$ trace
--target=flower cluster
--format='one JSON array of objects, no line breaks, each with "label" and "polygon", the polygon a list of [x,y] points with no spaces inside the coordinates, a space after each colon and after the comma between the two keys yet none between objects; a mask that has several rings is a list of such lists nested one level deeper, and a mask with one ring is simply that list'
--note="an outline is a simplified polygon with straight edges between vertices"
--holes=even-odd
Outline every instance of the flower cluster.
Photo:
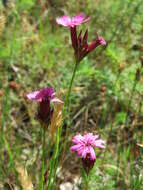
[{"label": "flower cluster", "polygon": [[86,18],[84,14],[82,13],[79,14],[71,19],[69,16],[63,16],[59,18],[56,19],[56,22],[60,25],[62,25],[70,28],[71,38],[71,40],[74,51],[76,62],[78,63],[86,56],[97,47],[100,45],[106,45],[104,38],[99,36],[96,40],[94,40],[90,43],[88,45],[88,28],[85,32],[83,36],[82,33],[82,31],[80,31],[79,36],[77,33],[76,26],[80,25],[80,24],[88,22],[90,19],[90,17]]},{"label": "flower cluster", "polygon": [[74,136],[72,141],[73,141],[74,144],[71,149],[72,149],[72,151],[77,153],[78,156],[82,158],[83,166],[86,172],[89,173],[89,172],[92,168],[93,167],[96,160],[96,155],[94,149],[95,148],[104,148],[105,146],[105,142],[103,140],[99,139],[99,136],[97,135],[93,135],[92,133],[88,133],[83,136],[79,134],[79,135]]},{"label": "flower cluster", "polygon": [[[39,103],[37,117],[40,121],[41,122],[43,127],[46,128],[51,124],[52,130],[51,128],[51,132],[55,137],[55,131],[60,124],[62,120],[62,106],[55,106],[55,114],[53,111],[54,111],[54,106],[51,105],[52,103],[57,105],[57,103],[61,104],[63,103],[60,99],[56,97],[55,91],[51,87],[47,87],[36,91],[35,91],[26,95],[29,100],[34,101]],[[99,37],[95,40],[94,40],[90,43],[88,43],[88,30],[87,28],[83,36],[81,30],[79,34],[77,34],[77,32],[76,27],[81,24],[89,21],[90,17],[85,18],[85,14],[81,13],[71,19],[69,16],[63,16],[55,20],[59,24],[70,28],[70,31],[72,46],[73,47],[76,61],[76,65],[86,56],[92,51],[100,45],[106,45],[106,43],[103,37]],[[82,136],[81,134],[74,136],[73,141],[74,145],[71,147],[72,151],[77,153],[78,156],[82,158],[83,167],[88,175],[89,172],[92,168],[93,167],[96,160],[96,156],[94,148],[103,148],[105,147],[105,143],[103,140],[99,139],[99,135],[93,135],[92,133],[88,133]],[[73,76],[72,81],[69,87],[70,90],[72,85],[73,80]],[[70,92],[68,97],[69,99],[70,94]],[[52,125],[51,123],[52,120]]]}]

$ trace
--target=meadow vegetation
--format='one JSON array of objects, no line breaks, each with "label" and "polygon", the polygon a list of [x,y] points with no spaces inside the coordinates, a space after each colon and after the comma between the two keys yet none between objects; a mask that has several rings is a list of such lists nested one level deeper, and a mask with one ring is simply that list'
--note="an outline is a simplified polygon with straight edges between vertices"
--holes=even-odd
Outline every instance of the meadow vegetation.
[{"label": "meadow vegetation", "polygon": [[[59,190],[64,190],[67,184],[72,186],[75,190],[81,189],[92,190],[143,190],[143,184],[143,69],[143,5],[142,0],[138,0],[134,1],[130,0],[84,0],[71,0],[67,1],[59,0],[4,0],[0,2],[0,190],[17,190],[21,189],[26,190]],[[100,46],[82,60],[77,68],[71,90],[69,102],[70,107],[57,126],[53,130],[50,128],[46,132],[40,127],[40,123],[35,119],[38,105],[27,100],[26,95],[31,92],[49,86],[53,87],[56,92],[56,96],[65,103],[65,101],[75,64],[74,53],[71,43],[69,29],[64,27],[59,26],[56,22],[56,18],[65,15],[74,16],[81,12],[91,18],[89,22],[81,25],[77,29],[79,33],[81,28],[84,32],[88,26],[88,41],[96,40],[98,36],[103,36],[106,42],[106,46]],[[82,168],[81,160],[71,151],[72,139],[76,134],[83,134],[87,133],[99,134],[101,138],[106,142],[105,148],[101,150],[96,149],[96,161],[90,174],[88,188],[86,185],[87,177]],[[64,106],[55,109],[65,112]],[[60,117],[55,115],[56,119]]]}]

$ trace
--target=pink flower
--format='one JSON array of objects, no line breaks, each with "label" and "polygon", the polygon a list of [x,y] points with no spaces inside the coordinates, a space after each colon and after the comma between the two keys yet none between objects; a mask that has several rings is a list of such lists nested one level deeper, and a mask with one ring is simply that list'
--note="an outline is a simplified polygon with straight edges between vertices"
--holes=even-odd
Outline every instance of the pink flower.
[{"label": "pink flower", "polygon": [[96,160],[96,155],[94,149],[94,148],[98,147],[99,148],[104,148],[105,146],[105,142],[97,137],[99,136],[97,135],[93,135],[92,133],[88,133],[83,136],[81,135],[80,134],[75,136],[72,141],[76,145],[73,145],[71,149],[72,149],[73,152],[77,152],[78,156],[82,157],[84,159],[88,158],[88,159],[92,160]]},{"label": "pink flower", "polygon": [[53,108],[52,108],[50,103],[52,102],[55,103],[63,103],[62,101],[55,96],[55,94],[54,90],[50,87],[46,87],[46,88],[36,91],[33,92],[26,95],[27,98],[32,101],[39,102],[40,104],[39,103],[38,115],[37,115],[40,120],[40,121],[45,122],[48,124],[50,123],[53,112]]},{"label": "pink flower", "polygon": [[57,24],[65,26],[70,28],[71,40],[74,51],[76,62],[78,63],[86,56],[92,51],[100,45],[106,45],[106,43],[103,37],[99,37],[95,40],[88,44],[88,31],[87,29],[85,33],[82,37],[82,30],[77,36],[76,26],[80,25],[81,24],[89,21],[90,17],[85,18],[87,17],[82,13],[79,14],[71,19],[69,16],[63,16],[59,18],[56,19]]},{"label": "pink flower", "polygon": [[53,89],[51,87],[47,87],[36,91],[33,91],[33,92],[26,95],[28,99],[33,101],[40,102],[41,102],[48,98],[50,100],[52,101],[50,102],[57,102],[61,103],[63,102],[59,99],[55,97],[55,93]]},{"label": "pink flower", "polygon": [[74,27],[79,25],[83,23],[85,23],[89,21],[90,17],[85,18],[87,17],[82,13],[79,13],[79,14],[73,17],[72,19],[68,16],[66,16],[66,15],[56,19],[57,24],[62,25],[68,27]]},{"label": "pink flower", "polygon": [[105,141],[101,140],[98,135],[93,135],[92,133],[88,133],[83,136],[81,135],[80,134],[75,136],[72,141],[73,141],[74,145],[71,148],[72,151],[77,153],[78,156],[82,158],[83,167],[88,174],[89,172],[92,168],[93,167],[96,160],[96,155],[94,149],[95,148],[104,148],[105,146]]}]

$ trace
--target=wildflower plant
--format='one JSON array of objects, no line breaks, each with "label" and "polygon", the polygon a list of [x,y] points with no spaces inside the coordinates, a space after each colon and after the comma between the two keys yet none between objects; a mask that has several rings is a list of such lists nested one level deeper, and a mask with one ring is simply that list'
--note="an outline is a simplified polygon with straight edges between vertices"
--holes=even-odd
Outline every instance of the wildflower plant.
[{"label": "wildflower plant", "polygon": [[[72,86],[75,76],[77,68],[79,64],[82,60],[86,56],[100,45],[107,45],[103,37],[99,37],[95,40],[88,44],[88,30],[87,28],[83,36],[81,30],[79,34],[77,34],[77,26],[82,25],[80,24],[87,23],[90,19],[90,17],[86,17],[83,13],[81,13],[71,18],[68,16],[63,16],[56,19],[57,24],[70,28],[70,33],[72,46],[74,50],[75,59],[75,63],[72,75],[67,94],[65,99],[63,112],[62,114],[63,103],[60,99],[56,97],[55,92],[52,87],[47,87],[31,93],[27,94],[27,98],[32,101],[38,102],[39,104],[37,114],[37,118],[40,122],[43,129],[42,132],[43,133],[42,146],[43,155],[42,156],[42,167],[40,185],[40,190],[43,190],[47,182],[47,189],[53,189],[54,183],[55,181],[59,158],[60,157],[59,153],[62,153],[64,155],[66,148],[68,136],[68,130],[69,126],[66,127],[66,132],[65,139],[62,146],[60,148],[60,139],[62,132],[62,127],[67,115],[69,115],[69,109],[70,105],[69,105]],[[87,175],[94,165],[96,159],[96,155],[94,149],[96,147],[100,148],[104,148],[104,141],[100,140],[97,135],[95,137],[92,133],[88,133],[83,136],[79,134],[74,137],[73,140],[74,145],[72,147],[72,151],[77,153],[82,159],[83,166],[85,170]],[[50,131],[52,138],[52,142],[54,142],[54,146],[53,155],[50,161],[49,166],[49,173],[47,173],[46,165],[45,161],[46,157],[45,152],[45,132],[50,124]],[[43,177],[48,175],[47,180]],[[56,132],[56,141],[54,141],[55,137]]]},{"label": "wildflower plant", "polygon": [[85,56],[86,56],[92,51],[100,45],[106,45],[106,42],[103,37],[99,37],[97,38],[99,39],[95,40],[89,44],[88,43],[88,29],[86,29],[86,31],[84,35],[82,37],[82,29],[78,35],[77,32],[77,26],[82,25],[80,24],[87,23],[90,19],[90,17],[86,17],[84,13],[79,13],[79,14],[75,16],[71,19],[70,17],[66,15],[58,18],[56,20],[57,24],[70,28],[70,33],[72,46],[74,50],[75,60],[75,64],[70,84],[68,90],[65,102],[65,107],[69,107],[69,102],[71,90],[75,75],[77,68],[79,64]]},{"label": "wildflower plant", "polygon": [[72,47],[73,47],[76,61],[78,63],[86,56],[92,51],[100,45],[106,45],[106,43],[103,37],[99,37],[95,40],[88,44],[88,30],[87,28],[83,36],[82,35],[82,29],[78,35],[77,33],[76,26],[80,25],[89,21],[90,19],[90,17],[86,17],[82,12],[71,19],[70,18],[69,16],[63,16],[59,18],[56,19],[57,24],[65,26],[70,28],[70,33],[71,37]]},{"label": "wildflower plant", "polygon": [[[69,107],[70,97],[72,85],[74,80],[77,68],[79,64],[82,60],[85,57],[91,52],[95,49],[100,45],[106,45],[106,42],[103,37],[99,37],[95,40],[88,44],[88,29],[86,29],[86,31],[84,35],[82,37],[82,29],[78,35],[77,32],[77,26],[82,25],[80,24],[87,23],[90,19],[90,17],[86,17],[85,14],[81,13],[80,13],[72,18],[71,18],[68,16],[63,16],[56,19],[57,24],[70,28],[70,34],[72,46],[74,50],[75,59],[75,63],[72,76],[68,90],[65,101],[65,109],[64,118],[67,113],[68,115]],[[68,131],[66,127],[66,137],[68,136]],[[64,146],[65,148],[66,146],[66,141]],[[66,139],[68,138],[64,138]]]}]

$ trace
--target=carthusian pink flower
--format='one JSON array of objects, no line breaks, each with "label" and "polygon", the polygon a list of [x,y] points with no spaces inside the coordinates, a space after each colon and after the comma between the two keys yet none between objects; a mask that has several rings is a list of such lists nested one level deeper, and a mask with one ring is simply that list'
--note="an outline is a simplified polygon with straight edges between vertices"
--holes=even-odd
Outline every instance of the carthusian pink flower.
[{"label": "carthusian pink flower", "polygon": [[79,14],[73,17],[72,18],[72,19],[68,16],[65,15],[65,16],[60,17],[56,19],[57,24],[62,25],[68,27],[72,27],[72,28],[81,24],[89,21],[90,17],[85,18],[87,17],[82,13],[79,13]]},{"label": "carthusian pink flower", "polygon": [[106,45],[106,43],[103,37],[99,37],[95,40],[88,44],[88,28],[82,37],[82,31],[77,35],[76,25],[77,26],[81,24],[89,21],[90,17],[85,18],[87,17],[82,13],[81,13],[71,19],[69,16],[63,16],[59,18],[56,19],[57,24],[65,26],[70,28],[71,40],[74,51],[76,62],[78,63],[86,56],[92,51],[100,45]]},{"label": "carthusian pink flower", "polygon": [[56,103],[63,103],[62,101],[55,96],[55,94],[54,90],[50,87],[47,87],[40,90],[36,91],[35,91],[26,95],[28,99],[32,101],[39,102],[38,114],[37,115],[38,119],[42,122],[46,124],[46,126],[48,126],[51,120],[52,115],[53,113],[53,109],[51,105],[51,102]]},{"label": "carthusian pink flower", "polygon": [[89,173],[89,172],[92,168],[93,167],[96,160],[96,156],[94,148],[104,148],[105,146],[105,141],[101,140],[98,135],[93,135],[92,133],[88,133],[84,135],[83,136],[79,134],[79,135],[74,136],[72,142],[73,140],[74,145],[71,147],[72,151],[77,153],[78,156],[82,158],[83,166],[86,172]]}]

